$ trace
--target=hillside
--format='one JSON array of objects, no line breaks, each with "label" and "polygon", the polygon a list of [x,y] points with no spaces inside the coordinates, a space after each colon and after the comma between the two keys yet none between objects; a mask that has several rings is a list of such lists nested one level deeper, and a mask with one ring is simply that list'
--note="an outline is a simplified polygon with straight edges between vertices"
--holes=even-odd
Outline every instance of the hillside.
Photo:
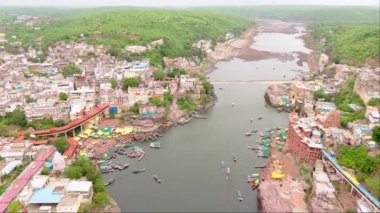
[{"label": "hillside", "polygon": [[211,7],[193,8],[195,9],[205,11],[210,11],[232,15],[236,15],[252,17],[269,18],[288,20],[293,21],[309,21],[314,22],[325,21],[367,23],[379,23],[379,11],[377,7],[361,6],[348,6],[344,7],[340,6],[308,6],[304,5],[280,6],[270,6],[255,6],[233,7]]},{"label": "hillside", "polygon": [[[380,29],[378,25],[352,24],[323,23],[318,23],[310,26],[311,31],[311,35],[316,42],[319,43],[320,48],[330,55],[330,56],[335,63],[347,63],[352,65],[363,66],[369,57],[378,58],[380,55],[380,39],[379,41],[380,33]],[[325,42],[320,42],[322,38],[325,38]]]},{"label": "hillside", "polygon": [[[215,41],[222,41],[226,32],[232,32],[238,35],[253,23],[246,18],[239,17],[235,17],[207,12],[197,11],[158,10],[150,9],[106,9],[93,12],[87,12],[83,15],[78,15],[66,17],[50,23],[43,23],[32,27],[39,27],[41,30],[36,30],[30,27],[23,25],[15,25],[9,28],[6,32],[7,38],[11,41],[22,41],[24,47],[31,46],[39,47],[40,45],[44,49],[58,41],[62,40],[66,41],[79,40],[82,33],[85,37],[85,40],[91,44],[99,44],[109,46],[113,48],[113,53],[117,55],[122,54],[122,49],[128,45],[132,45],[147,44],[152,41],[163,38],[165,42],[165,46],[153,50],[148,53],[149,57],[157,58],[164,56],[174,57],[177,56],[187,56],[192,55],[191,43],[201,39],[211,39]],[[11,39],[11,35],[16,35],[17,39]]]}]

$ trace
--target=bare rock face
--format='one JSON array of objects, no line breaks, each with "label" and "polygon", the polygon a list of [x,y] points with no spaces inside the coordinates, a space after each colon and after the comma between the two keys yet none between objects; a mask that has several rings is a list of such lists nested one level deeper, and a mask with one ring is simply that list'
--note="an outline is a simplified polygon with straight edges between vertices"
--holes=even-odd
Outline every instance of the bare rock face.
[{"label": "bare rock face", "polygon": [[281,97],[286,96],[288,96],[289,98],[290,92],[290,85],[288,84],[271,84],[267,89],[264,96],[266,101],[269,105],[273,107],[277,107],[278,102],[281,100]]},{"label": "bare rock face", "polygon": [[275,186],[270,184],[266,182],[262,182],[262,183],[259,188],[258,193],[258,200],[260,204],[260,211],[263,212],[267,213],[274,212],[292,212],[292,206],[290,202],[280,196]]},{"label": "bare rock face", "polygon": [[325,212],[329,212],[334,213],[339,212],[343,212],[343,208],[341,207],[340,202],[336,199],[327,198],[327,197],[318,198],[315,196],[314,195],[309,203],[309,208],[310,212],[316,212],[314,213]]}]

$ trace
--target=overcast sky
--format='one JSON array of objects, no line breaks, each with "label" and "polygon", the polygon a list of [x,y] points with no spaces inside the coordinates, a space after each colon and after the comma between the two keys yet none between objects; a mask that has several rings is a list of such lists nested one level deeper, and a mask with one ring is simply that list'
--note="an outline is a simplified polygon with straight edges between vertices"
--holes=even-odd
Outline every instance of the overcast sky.
[{"label": "overcast sky", "polygon": [[0,6],[82,6],[90,7],[93,6],[122,6],[120,5],[129,6],[174,6],[178,7],[189,6],[204,6],[227,5],[297,5],[358,5],[379,5],[379,0],[0,0]]}]

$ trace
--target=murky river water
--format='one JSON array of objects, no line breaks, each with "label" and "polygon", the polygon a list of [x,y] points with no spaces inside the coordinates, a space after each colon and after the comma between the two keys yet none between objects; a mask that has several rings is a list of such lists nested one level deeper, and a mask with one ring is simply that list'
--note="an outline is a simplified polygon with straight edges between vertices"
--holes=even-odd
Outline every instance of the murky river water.
[{"label": "murky river water", "polygon": [[[130,168],[124,171],[111,173],[103,176],[107,179],[114,177],[117,181],[108,187],[111,196],[116,200],[122,211],[133,212],[250,212],[257,211],[256,191],[252,191],[246,181],[246,175],[259,171],[253,167],[264,164],[266,160],[257,157],[255,152],[248,150],[247,146],[257,146],[257,136],[248,137],[244,136],[245,132],[253,129],[262,130],[276,126],[287,126],[287,115],[283,113],[279,114],[273,109],[265,107],[263,95],[268,84],[225,84],[214,86],[219,100],[214,107],[206,113],[208,120],[193,120],[188,125],[173,128],[167,132],[161,140],[162,144],[161,149],[156,150],[149,148],[147,144],[141,144],[142,148],[148,152],[141,162],[133,159],[128,159],[124,156],[118,156],[117,161],[121,163],[130,162]],[[262,80],[282,80],[284,75],[289,79],[297,73],[291,70],[304,70],[308,68],[297,66],[296,61],[284,62],[274,59],[248,62],[235,59],[231,61],[218,63],[214,72],[210,74],[210,80],[245,80],[249,79]],[[226,180],[225,175],[220,166],[221,161],[225,161],[227,167],[231,167],[231,178]],[[270,44],[264,39],[256,39],[257,46],[264,47]],[[152,174],[157,174],[163,180],[162,184],[154,183]],[[243,202],[237,202],[236,190],[241,190],[244,200]],[[132,169],[147,168],[147,173],[133,174]],[[236,153],[238,161],[233,163],[231,153]],[[286,36],[290,43],[296,37]],[[264,120],[257,120],[257,116],[264,116]],[[299,43],[295,47],[297,52],[301,47]],[[251,124],[250,120],[251,117],[255,118]],[[235,106],[230,106],[233,101]]]}]

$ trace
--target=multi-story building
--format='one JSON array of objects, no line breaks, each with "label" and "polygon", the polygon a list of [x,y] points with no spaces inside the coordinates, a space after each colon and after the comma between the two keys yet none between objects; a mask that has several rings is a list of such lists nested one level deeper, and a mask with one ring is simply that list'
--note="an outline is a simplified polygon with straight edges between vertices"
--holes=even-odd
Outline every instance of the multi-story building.
[{"label": "multi-story building", "polygon": [[316,160],[321,158],[322,140],[322,135],[321,130],[323,129],[321,125],[317,123],[315,117],[303,118],[299,118],[295,112],[289,113],[289,123],[287,137],[288,138],[287,145],[288,149],[298,158],[303,161],[307,163],[314,163]]}]

